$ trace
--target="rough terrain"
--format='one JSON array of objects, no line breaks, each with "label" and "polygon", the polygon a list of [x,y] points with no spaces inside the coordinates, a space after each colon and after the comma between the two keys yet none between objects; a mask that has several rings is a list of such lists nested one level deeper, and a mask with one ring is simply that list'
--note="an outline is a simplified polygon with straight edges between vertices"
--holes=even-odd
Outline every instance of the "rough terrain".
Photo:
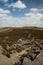
[{"label": "rough terrain", "polygon": [[[20,56],[21,56],[27,52],[29,52],[30,53],[30,48],[35,45],[35,41],[37,41],[38,43],[43,42],[43,29],[40,29],[40,28],[2,28],[2,29],[0,29],[0,65],[20,65],[19,58],[20,58]],[[36,49],[40,51],[40,54],[36,58],[34,61],[32,61],[29,58],[27,58],[26,57],[24,59],[23,65],[43,65],[43,50],[40,50],[37,46]],[[4,49],[4,42],[7,45],[7,50],[9,50],[9,51],[6,51],[6,52],[4,51],[5,54],[2,54],[3,53],[3,48],[5,51],[6,49]],[[6,56],[6,53],[8,52],[10,54],[11,57],[9,58]],[[6,38],[8,38],[7,40]],[[42,47],[43,47],[43,44]],[[6,48],[6,47],[5,48]]]}]

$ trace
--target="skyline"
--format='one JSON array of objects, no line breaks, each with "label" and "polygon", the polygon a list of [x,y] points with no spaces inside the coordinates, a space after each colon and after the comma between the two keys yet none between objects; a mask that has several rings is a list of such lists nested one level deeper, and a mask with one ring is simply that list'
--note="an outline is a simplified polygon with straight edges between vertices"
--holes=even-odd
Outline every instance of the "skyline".
[{"label": "skyline", "polygon": [[16,27],[29,26],[42,27],[43,27],[43,0],[0,0],[0,27]]}]

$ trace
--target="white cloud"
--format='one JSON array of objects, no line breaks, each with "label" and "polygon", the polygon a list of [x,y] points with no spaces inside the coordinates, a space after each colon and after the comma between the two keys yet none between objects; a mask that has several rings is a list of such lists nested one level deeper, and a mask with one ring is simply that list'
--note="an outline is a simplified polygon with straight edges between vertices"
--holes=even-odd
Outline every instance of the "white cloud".
[{"label": "white cloud", "polygon": [[7,2],[9,1],[7,0],[0,0],[0,1]]},{"label": "white cloud", "polygon": [[11,27],[16,26],[20,26],[20,20],[14,17],[9,15],[10,13],[10,11],[9,10],[5,10],[1,8],[0,9],[0,27],[7,27],[11,26],[9,27],[13,26]]},{"label": "white cloud", "polygon": [[35,15],[32,13],[27,13],[24,15],[29,17]]},{"label": "white cloud", "polygon": [[[32,8],[31,7],[30,12],[29,12],[24,15],[31,18],[35,18],[39,19],[43,18],[43,14],[38,11],[42,10],[43,10],[43,9]],[[32,11],[33,11],[33,12],[32,13]]]},{"label": "white cloud", "polygon": [[10,7],[17,8],[23,9],[27,7],[26,6],[24,3],[23,4],[21,0],[19,0],[15,3],[13,3],[9,5],[6,6]]},{"label": "white cloud", "polygon": [[31,11],[25,14],[25,19],[27,22],[26,21],[27,25],[37,26],[38,27],[43,27],[43,22],[42,24],[43,20],[40,19],[43,19],[43,14],[38,12],[43,9],[38,9],[34,8],[36,9],[33,8],[29,10]]},{"label": "white cloud", "polygon": [[31,8],[30,11],[33,12],[43,11],[43,8],[39,9],[37,8]]},{"label": "white cloud", "polygon": [[0,9],[0,27],[7,27],[11,26],[9,27],[13,26],[11,27],[16,26],[20,26],[20,20],[15,18],[15,17],[9,15],[10,13],[10,11],[9,10],[5,10],[1,8]]},{"label": "white cloud", "polygon": [[9,14],[11,12],[9,10],[5,10],[1,8],[0,9],[0,13]]},{"label": "white cloud", "polygon": [[5,16],[7,17],[2,17],[4,18],[0,19],[0,27],[18,27],[22,26],[20,22],[21,22],[21,20],[12,16]]},{"label": "white cloud", "polygon": [[5,10],[1,8],[0,9],[0,18],[2,18],[8,16],[9,13],[10,15],[10,11],[9,10]]},{"label": "white cloud", "polygon": [[[1,16],[0,21],[0,27],[16,27],[20,26],[18,27],[23,26],[32,26],[43,27],[43,14],[42,13],[36,12],[35,13],[30,11],[31,12],[26,13],[24,17],[18,18],[11,16],[7,14],[2,11],[3,14],[0,14],[0,18]],[[41,21],[41,19],[42,19],[42,20]]]},{"label": "white cloud", "polygon": [[0,18],[6,17],[8,15],[6,14],[0,14]]},{"label": "white cloud", "polygon": [[40,10],[36,9],[38,8],[32,8],[29,10],[34,12],[35,10],[35,12]]},{"label": "white cloud", "polygon": [[36,18],[37,19],[41,19],[43,16],[43,14],[41,13],[26,13],[25,16],[27,16],[27,17],[35,19]]},{"label": "white cloud", "polygon": [[34,26],[39,27],[43,27],[43,21],[41,21],[41,20],[37,18],[38,19],[29,17],[25,17],[23,18],[22,18],[21,22],[22,20],[21,24],[24,26]]},{"label": "white cloud", "polygon": [[[27,16],[26,17],[22,17],[22,18],[16,18],[12,16],[9,16],[7,15],[7,16],[4,15],[3,17],[0,19],[0,27],[21,27],[21,26],[37,26],[37,27],[43,27],[43,23],[42,23],[43,21],[40,20],[43,17],[41,14],[42,17],[38,17],[38,18],[36,16],[35,17],[31,17],[31,16],[30,17],[27,17]],[[37,14],[39,16],[39,14]],[[5,16],[5,17],[4,17]]]}]

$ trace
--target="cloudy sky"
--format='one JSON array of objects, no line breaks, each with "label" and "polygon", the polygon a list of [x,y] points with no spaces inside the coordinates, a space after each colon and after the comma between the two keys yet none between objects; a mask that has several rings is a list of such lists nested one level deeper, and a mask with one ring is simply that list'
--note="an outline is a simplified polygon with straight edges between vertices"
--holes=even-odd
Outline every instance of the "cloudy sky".
[{"label": "cloudy sky", "polygon": [[32,26],[43,27],[43,0],[0,0],[0,27],[17,27],[28,26]]}]

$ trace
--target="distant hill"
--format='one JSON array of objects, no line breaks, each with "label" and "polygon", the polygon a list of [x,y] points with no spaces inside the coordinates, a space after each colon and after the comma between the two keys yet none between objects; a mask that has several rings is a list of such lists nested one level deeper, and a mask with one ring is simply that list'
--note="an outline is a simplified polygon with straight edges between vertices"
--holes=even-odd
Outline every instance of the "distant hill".
[{"label": "distant hill", "polygon": [[10,27],[6,27],[4,28],[0,28],[0,43],[2,39],[7,36],[8,38],[9,36],[9,40],[11,40],[15,42],[16,41],[20,38],[24,38],[22,37],[28,38],[29,33],[33,34],[32,35],[32,36],[37,37],[41,39],[43,39],[43,28],[31,27],[23,27],[19,28],[18,26],[18,28]]}]

